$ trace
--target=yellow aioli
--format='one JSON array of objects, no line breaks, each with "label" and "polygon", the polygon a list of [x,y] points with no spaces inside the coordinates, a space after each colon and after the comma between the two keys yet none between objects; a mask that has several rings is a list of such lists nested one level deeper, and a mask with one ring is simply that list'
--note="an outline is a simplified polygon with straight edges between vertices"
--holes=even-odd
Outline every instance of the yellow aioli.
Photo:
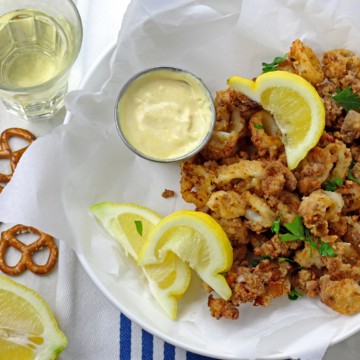
[{"label": "yellow aioli", "polygon": [[169,160],[181,158],[195,151],[204,141],[212,130],[214,110],[211,96],[199,79],[188,73],[177,70],[160,68],[143,73],[130,84],[121,96],[118,107],[118,120],[122,135],[132,147],[146,157],[156,160]]}]

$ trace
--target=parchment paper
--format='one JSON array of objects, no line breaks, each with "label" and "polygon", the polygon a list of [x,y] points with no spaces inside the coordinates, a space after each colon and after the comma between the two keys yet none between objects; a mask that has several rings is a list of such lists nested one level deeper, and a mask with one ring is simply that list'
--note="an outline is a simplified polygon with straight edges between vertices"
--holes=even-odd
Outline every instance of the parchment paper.
[{"label": "parchment paper", "polygon": [[[243,0],[224,1],[208,0],[133,0],[126,14],[111,65],[111,75],[100,93],[88,93],[86,89],[69,93],[66,106],[72,115],[69,123],[58,127],[50,134],[35,141],[24,154],[12,179],[0,196],[0,221],[11,223],[22,223],[35,226],[66,242],[74,249],[96,283],[113,302],[132,319],[138,322],[146,329],[168,341],[196,352],[224,359],[283,358],[287,356],[309,360],[321,359],[329,344],[359,329],[360,315],[350,317],[340,316],[324,306],[318,300],[302,299],[292,303],[285,298],[275,300],[269,308],[257,308],[247,305],[241,307],[239,321],[217,320],[210,317],[206,304],[206,295],[201,291],[198,279],[194,278],[191,288],[180,303],[179,320],[175,322],[168,320],[150,296],[140,271],[132,261],[124,257],[119,247],[96,223],[89,212],[89,206],[102,201],[133,202],[148,206],[164,215],[181,208],[193,208],[182,200],[179,191],[179,165],[155,164],[135,156],[123,145],[115,129],[113,112],[117,95],[122,85],[136,72],[152,66],[175,66],[189,70],[203,79],[212,92],[226,88],[226,78],[235,74],[252,77],[261,73],[261,61],[271,62],[274,57],[286,53],[294,39],[299,38],[320,54],[326,50],[343,47],[360,53],[360,24],[358,20],[360,5],[359,1]],[[178,195],[172,199],[165,199],[160,196],[165,188],[175,190]]]}]

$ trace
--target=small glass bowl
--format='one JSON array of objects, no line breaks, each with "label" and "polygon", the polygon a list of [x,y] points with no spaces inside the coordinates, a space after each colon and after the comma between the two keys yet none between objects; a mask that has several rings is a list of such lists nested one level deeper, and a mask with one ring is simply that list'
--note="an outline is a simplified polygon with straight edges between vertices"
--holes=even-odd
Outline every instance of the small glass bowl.
[{"label": "small glass bowl", "polygon": [[[188,158],[194,155],[204,147],[211,137],[215,123],[216,118],[216,114],[214,102],[210,92],[201,79],[186,70],[172,67],[156,67],[141,71],[130,78],[122,88],[117,98],[115,106],[115,120],[118,133],[125,144],[132,152],[145,159],[156,162],[167,163],[177,162]],[[181,155],[173,157],[162,157],[154,156],[143,151],[138,147],[131,143],[125,133],[121,121],[120,108],[121,102],[130,86],[140,79],[150,74],[156,76],[157,72],[160,76],[167,72],[172,73],[177,76],[184,76],[184,79],[191,79],[201,91],[203,96],[208,102],[209,109],[207,110],[209,118],[207,122],[206,134],[201,139],[201,140],[195,147],[191,148],[185,153]],[[153,141],[160,141],[153,137]],[[185,80],[179,80],[186,82]]]}]

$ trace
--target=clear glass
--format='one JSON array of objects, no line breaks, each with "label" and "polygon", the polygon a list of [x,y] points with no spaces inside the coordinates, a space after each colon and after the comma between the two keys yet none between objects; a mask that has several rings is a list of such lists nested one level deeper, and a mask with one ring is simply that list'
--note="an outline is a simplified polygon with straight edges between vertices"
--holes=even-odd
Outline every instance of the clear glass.
[{"label": "clear glass", "polygon": [[0,13],[0,98],[9,112],[23,118],[31,120],[52,118],[61,109],[68,87],[68,81],[70,70],[78,55],[81,47],[83,33],[81,19],[75,4],[70,0],[1,0]]}]

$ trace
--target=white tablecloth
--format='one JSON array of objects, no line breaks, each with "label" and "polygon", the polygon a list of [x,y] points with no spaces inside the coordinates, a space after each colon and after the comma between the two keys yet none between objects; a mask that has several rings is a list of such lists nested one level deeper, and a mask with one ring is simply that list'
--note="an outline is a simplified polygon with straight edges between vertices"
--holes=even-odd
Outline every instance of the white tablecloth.
[{"label": "white tablecloth", "polygon": [[[52,308],[62,330],[66,335],[69,342],[67,347],[58,358],[64,360],[123,360],[152,359],[156,360],[181,359],[200,359],[204,358],[167,344],[143,331],[140,327],[132,323],[120,313],[96,287],[82,267],[73,251],[69,249],[64,242],[59,242],[59,259],[56,269],[49,275],[42,277],[26,272],[15,279],[33,288],[43,296]],[[122,19],[129,0],[77,0],[76,2],[83,21],[84,35],[82,50],[71,74],[70,85],[71,90],[78,88],[82,79],[99,57],[110,45],[115,43]],[[359,359],[360,349],[360,333],[329,349],[323,360],[352,360]],[[0,106],[0,130],[12,126],[34,129],[33,125],[6,114]],[[41,136],[62,122],[66,114],[63,110],[56,118],[36,127],[36,135]]]}]

